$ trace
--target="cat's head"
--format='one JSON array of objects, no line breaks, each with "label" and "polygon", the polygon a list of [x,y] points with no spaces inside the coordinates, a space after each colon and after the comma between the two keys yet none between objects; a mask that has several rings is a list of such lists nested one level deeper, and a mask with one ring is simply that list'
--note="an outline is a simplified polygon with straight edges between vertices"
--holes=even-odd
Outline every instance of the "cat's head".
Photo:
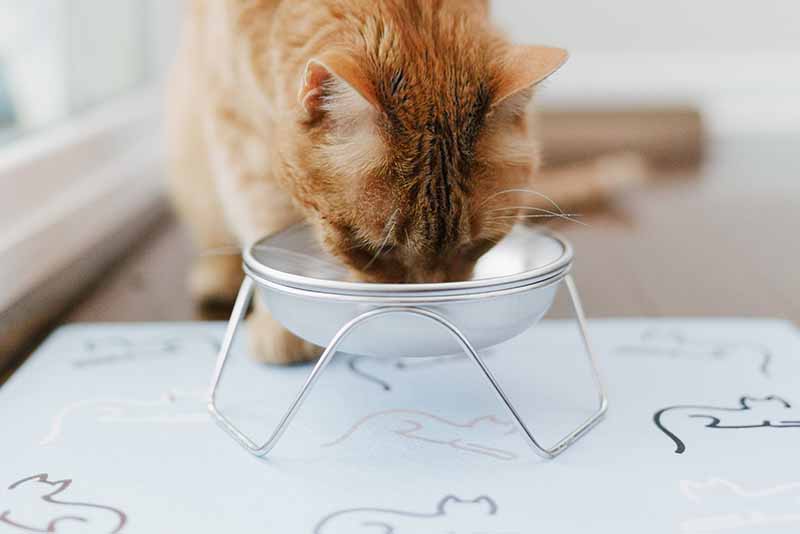
[{"label": "cat's head", "polygon": [[488,28],[485,18],[440,3],[420,4],[419,13],[394,17],[389,13],[358,21],[360,37],[357,42],[339,45],[308,59],[299,81],[297,116],[307,143],[297,165],[301,167],[297,194],[318,226],[325,247],[340,258],[363,280],[390,282],[439,282],[469,278],[476,260],[509,231],[514,224],[523,193],[539,163],[538,148],[526,110],[535,86],[566,61],[566,51],[557,48],[511,45]]}]

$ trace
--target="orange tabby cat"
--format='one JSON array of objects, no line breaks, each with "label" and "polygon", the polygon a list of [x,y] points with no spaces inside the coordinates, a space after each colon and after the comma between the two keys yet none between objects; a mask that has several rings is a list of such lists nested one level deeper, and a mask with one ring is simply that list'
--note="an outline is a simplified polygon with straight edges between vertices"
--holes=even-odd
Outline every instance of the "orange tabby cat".
[{"label": "orange tabby cat", "polygon": [[[538,148],[528,109],[534,87],[561,66],[568,54],[559,48],[512,45],[489,24],[487,0],[192,0],[172,85],[169,113],[174,200],[201,251],[237,243],[242,246],[299,220],[311,221],[322,243],[365,281],[432,282],[468,277],[476,259],[511,229],[530,183],[539,166]],[[312,359],[319,350],[286,332],[257,301],[250,330],[255,354],[264,361],[285,363]],[[231,300],[242,278],[239,256],[201,255],[191,273],[190,286],[197,300]]]}]

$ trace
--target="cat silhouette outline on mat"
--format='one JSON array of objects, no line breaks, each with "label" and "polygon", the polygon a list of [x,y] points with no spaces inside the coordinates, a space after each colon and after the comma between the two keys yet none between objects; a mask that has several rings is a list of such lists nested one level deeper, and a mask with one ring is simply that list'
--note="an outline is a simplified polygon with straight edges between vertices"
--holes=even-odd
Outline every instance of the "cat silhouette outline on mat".
[{"label": "cat silhouette outline on mat", "polygon": [[[470,360],[462,354],[455,355],[421,358],[380,359],[367,356],[352,356],[348,359],[347,368],[353,375],[377,386],[387,393],[394,389],[394,380],[402,373],[413,371],[421,371],[442,366],[463,363],[471,364]],[[492,352],[486,352],[483,357],[491,356]]]},{"label": "cat silhouette outline on mat", "polygon": [[143,337],[129,337],[120,335],[86,339],[82,345],[83,355],[72,362],[73,367],[80,369],[106,365],[149,360],[160,360],[182,354],[188,354],[194,356],[199,353],[215,355],[219,349],[219,342],[214,336],[202,334],[195,335],[171,335]]},{"label": "cat silhouette outline on mat", "polygon": [[108,505],[71,500],[63,493],[71,493],[70,489],[73,481],[69,479],[50,481],[48,473],[41,473],[17,481],[10,485],[0,501],[4,504],[0,513],[0,532],[43,533],[82,532],[89,534],[117,534],[122,532],[127,522],[127,515],[119,509]]},{"label": "cat silhouette outline on mat", "polygon": [[432,534],[446,533],[450,534],[479,532],[489,534],[497,516],[498,507],[494,500],[487,496],[481,496],[468,501],[449,494],[440,500],[433,512],[415,512],[385,508],[355,508],[338,511],[323,518],[314,529],[314,534]]},{"label": "cat silhouette outline on mat", "polygon": [[675,443],[675,454],[683,454],[686,450],[686,446],[683,440],[666,425],[665,417],[675,413],[683,414],[693,419],[700,419],[706,421],[705,428],[724,430],[783,429],[796,429],[800,432],[800,414],[787,400],[775,395],[770,395],[762,398],[743,396],[739,398],[739,405],[734,407],[723,407],[703,405],[679,405],[667,407],[657,411],[653,417],[654,425]]},{"label": "cat silhouette outline on mat", "polygon": [[766,377],[770,377],[770,368],[773,358],[772,350],[762,344],[746,341],[731,341],[696,338],[677,331],[653,329],[648,329],[642,332],[640,340],[637,344],[617,346],[616,352],[622,354],[645,355],[670,359],[703,360],[708,361],[726,361],[734,358],[749,359],[757,363],[759,373]]},{"label": "cat silhouette outline on mat", "polygon": [[365,416],[356,421],[344,434],[322,446],[329,447],[341,444],[349,439],[367,424],[372,424],[384,430],[406,439],[424,442],[507,461],[519,458],[514,451],[494,446],[497,441],[516,432],[516,428],[513,423],[504,421],[490,415],[472,418],[462,422],[449,419],[418,410],[395,409],[376,412]]},{"label": "cat silhouette outline on mat", "polygon": [[680,534],[751,533],[765,534],[794,533],[800,531],[800,482],[792,482],[748,487],[742,484],[720,478],[712,478],[705,481],[682,480],[680,484],[681,493],[691,502],[698,506],[692,515],[680,523]]},{"label": "cat silhouette outline on mat", "polygon": [[53,416],[48,433],[40,440],[39,445],[44,446],[52,445],[59,440],[68,421],[81,417],[91,419],[99,423],[139,423],[162,424],[180,424],[189,423],[202,424],[207,422],[207,413],[204,408],[205,390],[198,391],[171,389],[161,394],[158,398],[145,400],[118,398],[83,399],[65,405]]}]

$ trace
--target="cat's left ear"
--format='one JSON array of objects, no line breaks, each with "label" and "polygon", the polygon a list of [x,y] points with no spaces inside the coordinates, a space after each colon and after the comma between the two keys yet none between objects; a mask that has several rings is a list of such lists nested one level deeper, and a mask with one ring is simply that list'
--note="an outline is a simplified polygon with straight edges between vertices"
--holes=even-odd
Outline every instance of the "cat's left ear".
[{"label": "cat's left ear", "polygon": [[547,78],[562,66],[568,58],[568,52],[560,48],[542,46],[518,45],[511,48],[502,65],[492,104],[494,107],[518,98],[527,101],[530,97],[532,88]]},{"label": "cat's left ear", "polygon": [[345,52],[330,51],[308,61],[301,78],[298,100],[305,112],[312,118],[317,117],[326,110],[356,111],[351,108],[373,107],[377,109],[378,103],[373,87],[360,64],[350,55]]}]

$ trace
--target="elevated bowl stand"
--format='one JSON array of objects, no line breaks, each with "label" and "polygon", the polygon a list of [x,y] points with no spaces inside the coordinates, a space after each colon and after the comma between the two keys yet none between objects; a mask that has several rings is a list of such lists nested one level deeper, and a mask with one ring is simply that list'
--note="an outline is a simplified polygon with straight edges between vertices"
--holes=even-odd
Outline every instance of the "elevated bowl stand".
[{"label": "elevated bowl stand", "polygon": [[511,415],[513,420],[532,449],[543,458],[550,459],[562,453],[594,427],[603,417],[607,410],[607,394],[588,337],[584,312],[577,290],[571,275],[567,274],[558,282],[564,284],[570,297],[575,318],[579,328],[598,398],[598,405],[595,411],[576,428],[549,447],[541,444],[536,438],[496,379],[464,333],[443,315],[421,306],[378,306],[357,316],[343,325],[332,338],[287,410],[264,443],[259,444],[248,437],[227,417],[217,407],[217,393],[237,330],[243,320],[253,295],[256,282],[247,274],[238,293],[219,353],[210,389],[208,408],[211,414],[226,432],[252,454],[263,457],[269,454],[277,444],[313,388],[321,374],[332,360],[342,342],[366,323],[380,317],[398,314],[410,314],[433,322],[439,325],[452,336],[464,352],[475,364]]}]

